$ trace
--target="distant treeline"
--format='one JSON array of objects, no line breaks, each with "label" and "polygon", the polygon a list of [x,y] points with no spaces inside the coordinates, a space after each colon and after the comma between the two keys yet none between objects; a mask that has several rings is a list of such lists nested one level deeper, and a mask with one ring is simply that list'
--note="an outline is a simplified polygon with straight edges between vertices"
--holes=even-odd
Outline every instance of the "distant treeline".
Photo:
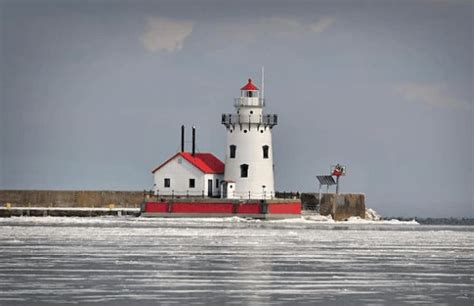
[{"label": "distant treeline", "polygon": [[418,223],[428,225],[474,225],[474,218],[453,218],[455,217],[447,218],[431,218],[411,217],[384,217],[383,220],[397,219],[401,221],[407,221],[416,220]]}]

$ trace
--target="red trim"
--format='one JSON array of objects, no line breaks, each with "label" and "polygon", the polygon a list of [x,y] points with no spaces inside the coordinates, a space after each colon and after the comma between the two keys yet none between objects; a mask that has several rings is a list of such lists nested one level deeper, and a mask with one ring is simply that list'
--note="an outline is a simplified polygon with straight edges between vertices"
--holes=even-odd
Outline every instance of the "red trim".
[{"label": "red trim", "polygon": [[200,203],[192,202],[176,202],[172,204],[172,212],[175,213],[224,213],[233,214],[233,204],[228,202],[218,203],[214,203],[198,202]]},{"label": "red trim", "polygon": [[239,204],[237,208],[237,213],[244,214],[260,214],[261,212],[261,208],[260,204],[256,203],[248,203],[244,204]]},{"label": "red trim", "polygon": [[[233,215],[237,214],[262,214],[262,204],[258,203],[245,203],[235,204],[231,202],[176,202],[172,203],[164,202],[145,202],[144,212],[151,213],[195,213],[212,214],[216,213]],[[282,214],[301,215],[301,203],[297,202],[291,202],[287,203],[268,203],[267,214]]]},{"label": "red trim", "polygon": [[168,203],[164,202],[146,202],[145,205],[144,211],[147,212],[167,212],[168,207]]},{"label": "red trim", "polygon": [[257,91],[258,89],[252,82],[252,81],[249,77],[248,82],[245,86],[240,89],[242,90],[253,91]]},{"label": "red trim", "polygon": [[204,173],[209,174],[223,174],[225,166],[224,163],[212,154],[210,153],[197,153],[193,156],[190,152],[179,152],[173,156],[152,171],[154,173],[178,156],[182,157],[197,168]]},{"label": "red trim", "polygon": [[293,202],[295,203],[269,203],[268,206],[268,213],[271,214],[301,214],[301,203],[297,202]]}]

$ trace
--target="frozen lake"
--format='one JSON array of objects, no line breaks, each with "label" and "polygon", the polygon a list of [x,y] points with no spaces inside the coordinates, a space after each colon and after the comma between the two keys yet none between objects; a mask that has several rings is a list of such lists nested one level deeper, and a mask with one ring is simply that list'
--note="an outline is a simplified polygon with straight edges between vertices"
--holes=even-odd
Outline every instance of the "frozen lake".
[{"label": "frozen lake", "polygon": [[0,219],[0,305],[45,305],[70,303],[111,305],[200,304],[204,305],[237,304],[258,305],[273,304],[377,304],[424,303],[472,305],[474,286],[474,235],[472,226],[424,226],[412,224],[340,224],[309,221],[276,222],[231,219],[196,220],[125,218],[22,218]]}]

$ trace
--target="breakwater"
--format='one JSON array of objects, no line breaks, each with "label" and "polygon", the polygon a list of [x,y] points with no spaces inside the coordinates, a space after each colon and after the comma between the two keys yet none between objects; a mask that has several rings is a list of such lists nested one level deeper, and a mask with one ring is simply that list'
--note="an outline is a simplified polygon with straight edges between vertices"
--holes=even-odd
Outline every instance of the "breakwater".
[{"label": "breakwater", "polygon": [[[99,208],[107,209],[132,208],[140,208],[141,204],[151,196],[143,191],[68,191],[46,190],[0,190],[0,207],[5,207],[7,203],[10,208],[28,207],[57,208]],[[333,193],[323,193],[321,196],[321,203],[319,203],[318,193],[301,193],[281,192],[276,194],[278,198],[296,198],[301,200],[303,209],[308,210],[317,210],[323,215],[331,215],[336,220],[343,220],[353,216],[365,217],[365,195],[357,193],[349,193],[337,195]],[[38,210],[38,214],[44,214],[43,210]],[[35,210],[31,209],[30,213]]]},{"label": "breakwater", "polygon": [[26,207],[30,206],[39,207],[68,207],[83,208],[87,207],[100,208],[109,208],[111,205],[118,208],[139,208],[144,199],[144,191],[67,191],[45,190],[0,190],[0,204],[10,203],[12,207]]}]

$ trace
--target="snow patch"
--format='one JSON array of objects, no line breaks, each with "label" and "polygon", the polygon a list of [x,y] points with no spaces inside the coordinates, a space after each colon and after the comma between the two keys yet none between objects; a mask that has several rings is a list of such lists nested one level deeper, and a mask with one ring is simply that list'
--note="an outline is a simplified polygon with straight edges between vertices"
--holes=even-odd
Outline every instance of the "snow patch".
[{"label": "snow patch", "polygon": [[414,220],[408,221],[401,221],[397,219],[385,220],[371,220],[363,219],[357,216],[358,217],[351,217],[345,221],[341,221],[349,224],[384,224],[401,225],[405,225],[403,224],[410,225],[416,225],[420,224],[418,222]]},{"label": "snow patch", "polygon": [[379,214],[374,210],[370,208],[367,208],[365,212],[365,219],[368,220],[378,221],[381,220],[381,215]]}]

